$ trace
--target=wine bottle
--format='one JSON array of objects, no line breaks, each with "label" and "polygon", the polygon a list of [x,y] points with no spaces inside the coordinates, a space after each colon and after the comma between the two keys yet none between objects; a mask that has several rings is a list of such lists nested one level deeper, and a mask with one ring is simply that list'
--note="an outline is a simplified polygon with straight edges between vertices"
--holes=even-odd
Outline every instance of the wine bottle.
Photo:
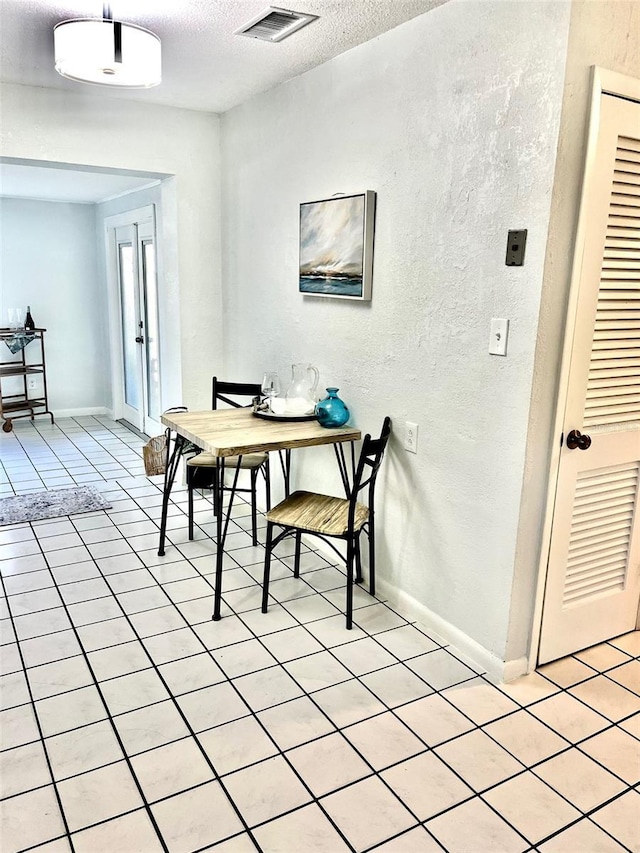
[{"label": "wine bottle", "polygon": [[30,306],[27,306],[27,310],[24,325],[25,330],[29,331],[33,331],[35,328],[35,324],[32,317],[30,310]]}]

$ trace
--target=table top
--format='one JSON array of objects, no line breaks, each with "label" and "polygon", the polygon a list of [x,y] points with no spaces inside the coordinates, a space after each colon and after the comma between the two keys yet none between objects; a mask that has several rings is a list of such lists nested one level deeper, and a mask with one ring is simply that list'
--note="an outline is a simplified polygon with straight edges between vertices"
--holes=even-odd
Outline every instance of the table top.
[{"label": "table top", "polygon": [[207,452],[223,457],[278,450],[339,443],[361,439],[361,430],[346,426],[331,428],[322,427],[316,420],[304,421],[272,421],[256,417],[250,409],[240,408],[189,412],[169,413],[161,417],[162,423]]}]

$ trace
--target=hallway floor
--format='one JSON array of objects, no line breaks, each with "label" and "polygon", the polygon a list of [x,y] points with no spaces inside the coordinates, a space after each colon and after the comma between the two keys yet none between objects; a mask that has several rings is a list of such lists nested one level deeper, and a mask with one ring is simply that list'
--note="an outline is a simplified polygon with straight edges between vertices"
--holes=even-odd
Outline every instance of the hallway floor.
[{"label": "hallway floor", "polygon": [[211,622],[212,578],[215,565],[211,505],[207,498],[196,500],[197,539],[187,542],[186,492],[177,485],[172,495],[166,556],[156,556],[162,482],[144,477],[140,438],[107,418],[77,418],[49,424],[16,421],[13,434],[0,433],[0,495],[90,483],[112,503],[110,510],[0,527],[1,620],[0,753],[1,853],[35,849],[41,853],[191,853],[210,849],[219,853],[303,853],[377,850],[381,853],[525,853],[611,853],[640,850],[640,632],[629,634],[553,664],[498,689],[448,646],[359,588],[355,593],[354,630],[343,627],[344,575],[313,550],[304,551],[301,579],[292,579],[289,552],[280,550],[273,566],[269,614],[260,613],[262,546],[251,547],[248,505],[235,506],[225,567],[223,620]]}]

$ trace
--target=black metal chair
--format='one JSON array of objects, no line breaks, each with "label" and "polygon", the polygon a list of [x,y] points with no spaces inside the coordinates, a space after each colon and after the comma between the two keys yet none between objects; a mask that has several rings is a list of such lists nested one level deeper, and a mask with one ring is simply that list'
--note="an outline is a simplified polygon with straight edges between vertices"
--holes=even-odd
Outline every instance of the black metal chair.
[{"label": "black metal chair", "polygon": [[[391,420],[386,416],[379,439],[372,439],[369,433],[365,436],[349,497],[345,499],[306,491],[297,491],[266,513],[267,528],[263,586],[262,612],[267,613],[271,554],[276,545],[288,536],[295,536],[294,576],[299,578],[301,539],[303,533],[319,536],[344,560],[344,556],[330,539],[339,539],[345,541],[347,546],[346,555],[347,586],[346,591],[346,627],[351,630],[352,624],[354,569],[356,582],[362,582],[360,535],[364,530],[369,540],[369,593],[375,595],[375,548],[374,499],[376,480],[391,431]],[[367,504],[359,502],[358,495],[367,489]],[[274,538],[274,526],[283,528]]]},{"label": "black metal chair", "polygon": [[[220,492],[218,458],[210,453],[202,452],[187,460],[186,470],[187,474],[189,539],[192,540],[194,531],[193,494],[195,489],[211,489],[213,493],[214,514],[218,514],[223,508],[217,505]],[[267,453],[259,453],[225,458],[225,471],[236,469],[240,459],[240,469],[250,471],[250,487],[232,487],[223,485],[222,491],[251,492],[252,537],[253,545],[258,545],[257,530],[257,476],[261,472],[265,479],[267,510],[270,506],[270,482],[269,457]],[[212,385],[212,409],[217,410],[219,401],[235,408],[251,406],[253,398],[261,394],[261,384],[224,382],[213,376]]]}]

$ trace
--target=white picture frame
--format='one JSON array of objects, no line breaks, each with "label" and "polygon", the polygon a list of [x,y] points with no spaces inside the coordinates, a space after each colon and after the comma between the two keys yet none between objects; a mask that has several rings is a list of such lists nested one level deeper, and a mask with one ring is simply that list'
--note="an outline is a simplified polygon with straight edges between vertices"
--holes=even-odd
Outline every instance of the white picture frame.
[{"label": "white picture frame", "polygon": [[305,296],[364,301],[371,301],[372,283],[376,192],[369,190],[361,193],[341,195],[300,204],[299,292]]}]

